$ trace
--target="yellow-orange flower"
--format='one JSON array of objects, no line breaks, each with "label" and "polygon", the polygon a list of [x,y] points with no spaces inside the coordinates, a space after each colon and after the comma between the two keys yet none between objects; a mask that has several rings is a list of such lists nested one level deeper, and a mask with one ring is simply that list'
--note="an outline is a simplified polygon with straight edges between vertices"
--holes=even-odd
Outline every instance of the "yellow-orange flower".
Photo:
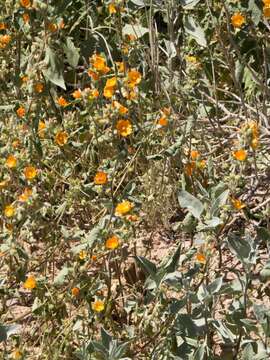
[{"label": "yellow-orange flower", "polygon": [[118,134],[124,137],[126,137],[132,133],[132,125],[130,121],[122,119],[117,122],[116,127]]},{"label": "yellow-orange flower", "polygon": [[13,155],[9,155],[6,160],[6,166],[9,168],[15,168],[17,164],[17,160],[15,156]]},{"label": "yellow-orange flower", "polygon": [[60,146],[64,146],[66,144],[68,140],[68,136],[66,132],[64,131],[60,131],[56,133],[55,140],[56,144]]},{"label": "yellow-orange flower", "polygon": [[197,150],[191,150],[190,155],[191,159],[193,160],[197,160],[199,158],[200,154]]},{"label": "yellow-orange flower", "polygon": [[78,255],[80,260],[85,260],[87,256],[87,252],[85,250],[81,250],[79,253],[79,255]]},{"label": "yellow-orange flower", "polygon": [[44,121],[39,121],[38,132],[38,134],[40,138],[44,138],[45,134],[46,125]]},{"label": "yellow-orange flower", "polygon": [[81,90],[77,89],[79,90],[75,90],[72,94],[73,98],[76,99],[80,99],[82,97],[82,93]]},{"label": "yellow-orange flower", "polygon": [[270,5],[270,0],[263,0],[264,5]]},{"label": "yellow-orange flower", "polygon": [[7,218],[13,217],[15,214],[15,207],[12,205],[6,205],[4,209],[4,213]]},{"label": "yellow-orange flower", "polygon": [[109,12],[111,15],[116,13],[117,11],[116,7],[114,3],[110,3],[108,7]]},{"label": "yellow-orange flower", "polygon": [[24,202],[28,201],[29,197],[33,196],[32,195],[32,189],[28,188],[25,188],[23,192],[19,197],[18,200],[22,202]]},{"label": "yellow-orange flower", "polygon": [[206,263],[206,259],[205,255],[201,253],[197,253],[196,256],[196,260],[200,263],[204,264]]},{"label": "yellow-orange flower", "polygon": [[41,82],[37,82],[34,87],[36,93],[42,93],[44,89],[44,84]]},{"label": "yellow-orange flower", "polygon": [[92,311],[93,309],[96,312],[101,312],[103,311],[105,307],[104,302],[100,300],[97,300],[91,304]]},{"label": "yellow-orange flower", "polygon": [[78,297],[80,293],[80,289],[77,287],[75,287],[71,289],[71,292],[74,297]]},{"label": "yellow-orange flower", "polygon": [[35,288],[36,288],[37,285],[36,280],[34,276],[29,276],[26,281],[25,281],[23,285],[25,289],[31,290]]},{"label": "yellow-orange flower", "polygon": [[128,72],[128,83],[129,87],[133,88],[134,87],[140,83],[142,77],[140,72],[136,70],[133,69]]},{"label": "yellow-orange flower", "polygon": [[26,112],[25,108],[21,106],[17,109],[17,111],[16,112],[18,117],[21,118],[25,116]]},{"label": "yellow-orange flower", "polygon": [[35,178],[37,175],[37,171],[35,167],[31,166],[28,166],[24,168],[24,175],[27,180],[31,180]]},{"label": "yellow-orange flower", "polygon": [[22,352],[17,349],[13,351],[12,355],[12,359],[14,360],[18,360],[22,359]]},{"label": "yellow-orange flower", "polygon": [[22,7],[26,7],[26,8],[31,6],[31,1],[29,0],[20,0],[20,3]]},{"label": "yellow-orange flower", "polygon": [[124,64],[124,62],[116,62],[116,63],[118,70],[119,73],[123,73],[125,69]]},{"label": "yellow-orange flower", "polygon": [[113,94],[114,96],[115,91],[115,87],[105,87],[103,91],[103,93],[104,97],[108,98],[112,98]]},{"label": "yellow-orange flower", "polygon": [[247,157],[247,153],[244,149],[240,149],[233,152],[233,154],[234,158],[239,161],[245,161]]},{"label": "yellow-orange flower", "polygon": [[97,185],[103,185],[107,183],[108,179],[108,177],[106,173],[102,171],[98,171],[100,172],[97,172],[94,178],[94,183]]},{"label": "yellow-orange flower", "polygon": [[9,181],[10,180],[3,180],[1,181],[0,182],[0,189],[2,189],[6,187]]},{"label": "yellow-orange flower", "polygon": [[62,107],[65,107],[69,105],[69,104],[63,96],[62,96],[58,98],[57,101],[58,105]]},{"label": "yellow-orange flower", "polygon": [[131,209],[135,206],[129,201],[125,200],[117,205],[115,211],[115,215],[117,216],[121,216],[125,215],[131,211]]},{"label": "yellow-orange flower", "polygon": [[235,198],[231,198],[231,202],[233,206],[236,210],[240,210],[246,207],[246,205],[240,200]]},{"label": "yellow-orange flower", "polygon": [[240,13],[238,12],[234,14],[231,18],[231,22],[233,26],[233,27],[238,28],[240,28],[245,22],[245,17]]},{"label": "yellow-orange flower", "polygon": [[106,240],[105,247],[110,250],[112,250],[116,249],[119,245],[119,240],[117,236],[114,235],[112,236]]}]

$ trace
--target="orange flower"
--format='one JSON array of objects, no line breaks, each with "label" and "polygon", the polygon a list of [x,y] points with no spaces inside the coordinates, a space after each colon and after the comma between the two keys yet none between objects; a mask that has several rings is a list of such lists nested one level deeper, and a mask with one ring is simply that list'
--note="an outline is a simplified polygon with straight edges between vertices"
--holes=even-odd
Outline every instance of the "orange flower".
[{"label": "orange flower", "polygon": [[121,216],[125,215],[131,211],[131,209],[135,206],[129,201],[125,200],[117,205],[115,211],[115,215],[117,216]]},{"label": "orange flower", "polygon": [[20,145],[20,140],[18,139],[14,140],[12,143],[12,147],[15,149],[19,147]]},{"label": "orange flower", "polygon": [[0,48],[4,49],[10,42],[11,40],[11,36],[6,34],[7,35],[0,35]]},{"label": "orange flower", "polygon": [[21,118],[25,116],[26,112],[25,108],[21,106],[17,109],[17,111],[16,112],[19,118]]},{"label": "orange flower", "polygon": [[106,60],[103,56],[98,54],[94,54],[91,58],[90,60],[93,67],[99,72],[103,73],[103,74],[107,73],[110,69],[108,68],[106,64]]},{"label": "orange flower", "polygon": [[4,213],[7,218],[13,217],[15,214],[15,209],[13,205],[6,205],[4,209]]},{"label": "orange flower", "polygon": [[197,150],[191,150],[190,155],[191,159],[193,160],[197,160],[199,158],[200,154]]},{"label": "orange flower", "polygon": [[269,19],[270,17],[270,4],[267,4],[267,5],[263,7],[263,14],[266,19]]},{"label": "orange flower", "polygon": [[253,150],[256,150],[257,149],[259,145],[259,141],[257,137],[254,137],[251,141],[250,147],[251,146]]},{"label": "orange flower", "polygon": [[105,245],[106,248],[110,250],[114,250],[114,249],[118,248],[119,244],[119,240],[117,236],[113,235],[113,236],[107,239]]},{"label": "orange flower", "polygon": [[166,116],[162,116],[158,121],[157,124],[164,127],[168,125],[168,120]]},{"label": "orange flower", "polygon": [[71,289],[71,292],[74,297],[78,297],[80,293],[80,289],[77,287],[75,287]]},{"label": "orange flower", "polygon": [[246,205],[240,200],[235,198],[231,198],[231,202],[233,206],[236,210],[240,210],[246,207]]},{"label": "orange flower", "polygon": [[45,134],[46,125],[44,121],[39,121],[38,132],[38,134],[40,138],[44,138]]},{"label": "orange flower", "polygon": [[113,101],[112,106],[112,107],[117,109],[120,114],[123,115],[127,113],[128,113],[128,108],[127,108],[119,103],[118,101]]},{"label": "orange flower", "polygon": [[22,83],[26,83],[28,80],[29,79],[27,75],[23,75],[25,76],[21,76],[21,79]]},{"label": "orange flower", "polygon": [[196,260],[200,263],[204,264],[206,263],[206,259],[205,255],[201,253],[197,253],[196,256]]},{"label": "orange flower", "polygon": [[69,104],[63,96],[62,96],[58,98],[57,101],[58,105],[62,107],[65,107],[69,105]]},{"label": "orange flower", "polygon": [[28,13],[24,13],[22,16],[23,20],[25,24],[29,23],[30,19],[30,17]]},{"label": "orange flower", "polygon": [[35,167],[31,166],[28,166],[24,168],[24,175],[27,180],[31,180],[35,178],[37,175],[37,171]]},{"label": "orange flower", "polygon": [[126,137],[132,133],[132,125],[130,121],[122,119],[117,122],[116,127],[118,134],[124,137]]},{"label": "orange flower", "polygon": [[239,161],[245,161],[247,157],[247,153],[244,149],[240,149],[233,152],[233,154],[234,158]]},{"label": "orange flower", "polygon": [[97,261],[97,256],[96,255],[92,255],[92,258],[91,256],[92,261]]},{"label": "orange flower", "polygon": [[6,166],[9,168],[15,168],[17,164],[17,160],[15,156],[11,155],[9,155],[6,160]]},{"label": "orange flower", "polygon": [[42,93],[44,89],[44,84],[40,82],[37,82],[34,87],[34,88],[37,94],[38,93]]},{"label": "orange flower", "polygon": [[75,90],[72,94],[72,95],[74,99],[80,99],[82,96],[81,90],[77,89],[79,90]]},{"label": "orange flower", "polygon": [[7,29],[7,25],[5,23],[1,22],[0,23],[0,30],[4,30]]},{"label": "orange flower", "polygon": [[93,99],[98,97],[99,96],[99,92],[98,89],[93,89],[90,91],[89,98],[90,100],[94,100]]},{"label": "orange flower", "polygon": [[18,200],[22,202],[24,202],[28,201],[29,197],[31,197],[32,193],[32,189],[28,188],[25,188],[23,192],[19,197]]},{"label": "orange flower", "polygon": [[96,81],[99,80],[99,75],[95,72],[90,69],[88,70],[88,74],[92,79],[92,80]]},{"label": "orange flower", "polygon": [[29,276],[26,281],[25,281],[23,285],[25,289],[31,290],[35,288],[36,288],[37,285],[36,280],[34,276]]},{"label": "orange flower", "polygon": [[132,69],[132,70],[128,72],[128,83],[129,87],[133,88],[134,87],[140,83],[141,81],[142,76],[141,76],[140,72],[139,72],[136,70]]},{"label": "orange flower", "polygon": [[190,176],[192,175],[195,168],[195,162],[193,161],[191,162],[186,164],[184,170],[184,171],[186,175]]},{"label": "orange flower", "polygon": [[263,0],[264,5],[270,5],[270,0]]},{"label": "orange flower", "polygon": [[26,7],[26,8],[31,6],[31,1],[29,0],[20,0],[20,3],[22,7]]},{"label": "orange flower", "polygon": [[238,12],[234,14],[231,18],[231,22],[233,26],[233,27],[238,28],[240,28],[245,22],[245,17],[240,13]]},{"label": "orange flower", "polygon": [[64,131],[61,131],[57,132],[57,133],[55,137],[55,141],[59,146],[63,146],[67,143],[68,139],[68,136],[66,132]]},{"label": "orange flower", "polygon": [[97,300],[91,304],[92,311],[93,309],[96,312],[102,312],[105,308],[104,302],[100,300]]},{"label": "orange flower", "polygon": [[58,29],[58,25],[54,23],[49,23],[48,26],[49,31],[51,31],[53,33],[57,31]]},{"label": "orange flower", "polygon": [[98,171],[100,172],[97,172],[94,178],[94,183],[97,185],[103,185],[107,183],[108,179],[108,177],[106,173],[102,171]]}]

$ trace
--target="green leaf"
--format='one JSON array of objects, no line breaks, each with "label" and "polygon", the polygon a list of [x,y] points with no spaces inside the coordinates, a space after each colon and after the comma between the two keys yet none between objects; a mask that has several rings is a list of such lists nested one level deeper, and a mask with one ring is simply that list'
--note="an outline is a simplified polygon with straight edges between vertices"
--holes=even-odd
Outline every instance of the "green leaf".
[{"label": "green leaf", "polygon": [[210,216],[213,217],[217,215],[221,206],[225,205],[226,202],[228,198],[229,194],[229,189],[228,189],[223,192],[213,201],[210,212]]},{"label": "green leaf", "polygon": [[69,273],[71,269],[69,268],[70,267],[64,266],[58,274],[55,279],[54,282],[55,285],[62,285],[65,281],[66,277]]},{"label": "green leaf", "polygon": [[244,237],[241,237],[236,234],[231,234],[228,238],[228,243],[231,250],[239,259],[244,265],[249,265],[249,266],[256,263],[256,254],[257,246],[254,241],[248,234]]},{"label": "green leaf", "polygon": [[50,47],[46,47],[46,52],[45,61],[47,65],[47,69],[43,71],[44,76],[55,85],[59,86],[60,87],[65,90],[66,90],[66,88],[63,76],[63,65],[60,59]]},{"label": "green leaf", "polygon": [[151,276],[152,279],[155,279],[157,270],[156,265],[147,259],[141,256],[135,256],[135,259],[138,265],[147,275]]},{"label": "green leaf", "polygon": [[193,360],[203,360],[204,358],[206,346],[205,344],[201,344],[197,349],[194,354],[193,356]]},{"label": "green leaf", "polygon": [[270,244],[270,231],[266,228],[262,227],[258,227],[257,230],[257,235],[258,239],[263,241],[265,242],[269,242]]},{"label": "green leaf", "polygon": [[257,5],[255,1],[256,0],[249,0],[248,9],[250,12],[251,10],[251,16],[254,23],[257,26],[261,20],[262,13],[260,9]]},{"label": "green leaf", "polygon": [[78,64],[80,56],[78,47],[76,48],[71,38],[69,37],[67,37],[65,46],[64,44],[63,47],[63,48],[69,64],[74,68],[76,68]]},{"label": "green leaf", "polygon": [[207,46],[207,44],[204,31],[200,25],[196,23],[193,17],[191,16],[186,16],[184,20],[184,26],[186,33],[193,37],[200,46],[205,47]]},{"label": "green leaf", "polygon": [[180,206],[184,208],[187,208],[195,218],[199,219],[204,209],[204,207],[200,200],[199,200],[191,194],[184,190],[182,190],[178,195],[178,201]]},{"label": "green leaf", "polygon": [[180,0],[180,2],[184,9],[192,9],[198,4],[200,0]]},{"label": "green leaf", "polygon": [[105,348],[109,350],[111,341],[112,341],[112,337],[102,326],[101,328],[101,334],[102,344],[103,344]]},{"label": "green leaf", "polygon": [[0,324],[0,342],[6,341],[11,335],[18,334],[21,327],[21,326],[16,324],[6,325]]},{"label": "green leaf", "polygon": [[171,273],[175,271],[177,269],[179,262],[181,250],[181,245],[179,245],[176,250],[174,254],[164,266],[166,273]]},{"label": "green leaf", "polygon": [[144,27],[140,25],[134,25],[126,24],[123,28],[122,33],[123,31],[123,35],[133,35],[137,38],[139,38],[143,36],[150,31],[149,30],[149,29]]}]

